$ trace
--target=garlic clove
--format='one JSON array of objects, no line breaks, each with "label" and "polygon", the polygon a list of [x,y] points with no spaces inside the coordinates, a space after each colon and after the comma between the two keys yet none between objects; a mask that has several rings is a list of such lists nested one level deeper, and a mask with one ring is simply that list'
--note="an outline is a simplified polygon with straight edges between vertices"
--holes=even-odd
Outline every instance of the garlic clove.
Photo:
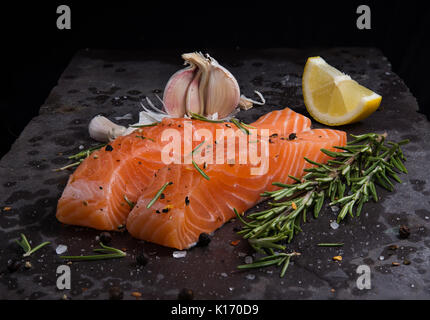
[{"label": "garlic clove", "polygon": [[[200,111],[198,114],[204,115],[206,96],[206,88],[209,81],[211,66],[210,61],[204,57],[201,53],[195,52],[191,53],[183,54],[182,57],[185,61],[191,65],[196,67],[200,73],[198,86],[199,106],[193,107],[191,109],[199,109]],[[189,113],[186,114],[190,115]]]},{"label": "garlic clove", "polygon": [[193,80],[195,73],[195,66],[191,66],[189,67],[178,71],[171,77],[166,85],[163,96],[163,100],[166,111],[169,114],[176,117],[183,117],[185,113],[185,103],[187,91],[190,84]]},{"label": "garlic clove", "polygon": [[192,111],[192,113],[200,114],[204,111],[203,110],[200,99],[199,89],[199,85],[201,77],[202,72],[200,70],[196,75],[193,80],[190,84],[187,91],[186,98],[186,104],[185,111],[186,109],[186,114],[190,115]]},{"label": "garlic clove", "polygon": [[118,125],[114,123],[105,117],[104,116],[96,115],[91,121],[89,125],[89,133],[91,137],[95,140],[102,142],[108,142],[122,135],[126,132],[126,127]]},{"label": "garlic clove", "polygon": [[213,61],[208,84],[206,90],[206,94],[205,115],[207,116],[217,112],[219,117],[223,118],[229,115],[238,105],[240,98],[240,91],[238,83],[232,74],[225,68]]}]

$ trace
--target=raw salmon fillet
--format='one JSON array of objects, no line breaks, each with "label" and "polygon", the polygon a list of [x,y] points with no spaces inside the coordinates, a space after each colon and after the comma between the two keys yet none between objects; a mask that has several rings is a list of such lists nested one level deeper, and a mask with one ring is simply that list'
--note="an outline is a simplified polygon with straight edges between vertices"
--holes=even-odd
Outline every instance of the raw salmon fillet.
[{"label": "raw salmon fillet", "polygon": [[[63,223],[90,227],[102,230],[116,230],[124,225],[133,237],[179,249],[188,248],[197,242],[200,233],[211,233],[234,216],[233,207],[242,213],[263,199],[259,196],[263,191],[276,189],[272,182],[293,183],[288,175],[299,177],[303,176],[303,169],[311,166],[302,157],[324,163],[330,158],[319,150],[323,148],[333,150],[333,146],[346,145],[346,132],[328,129],[310,129],[311,120],[287,108],[266,114],[252,124],[257,134],[248,136],[231,123],[212,123],[181,118],[164,120],[156,126],[141,128],[126,136],[117,138],[106,148],[93,152],[76,170],[70,177],[57,208],[57,219]],[[172,158],[176,157],[177,163],[165,164],[161,153],[173,142],[162,137],[170,130],[177,131],[181,142],[180,148],[174,148],[167,154]],[[237,135],[232,154],[222,136],[217,136],[217,129],[223,129],[227,136]],[[268,155],[266,163],[251,160],[251,147],[260,157],[265,149]],[[147,205],[166,182],[171,182],[165,189],[162,196],[148,209]],[[190,152],[194,150],[194,160],[209,178],[208,181],[190,162]],[[184,127],[203,134],[199,137],[187,135]],[[249,139],[248,149],[240,148],[240,138]],[[291,133],[296,133],[296,138],[289,140]],[[223,144],[225,149],[218,149]],[[222,157],[225,163],[219,162]]]}]

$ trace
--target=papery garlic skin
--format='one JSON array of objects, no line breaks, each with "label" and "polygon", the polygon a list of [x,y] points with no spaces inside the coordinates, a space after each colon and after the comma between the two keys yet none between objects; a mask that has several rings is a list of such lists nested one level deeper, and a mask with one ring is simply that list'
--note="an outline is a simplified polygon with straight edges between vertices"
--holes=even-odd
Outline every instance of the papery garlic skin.
[{"label": "papery garlic skin", "polygon": [[215,113],[221,118],[227,117],[235,110],[239,103],[240,97],[240,88],[234,76],[214,59],[207,55],[206,57],[199,53],[195,52],[183,54],[182,57],[188,65],[190,66],[175,73],[168,82],[164,90],[163,101],[167,113],[172,115],[181,117],[192,113],[196,113],[207,117]]},{"label": "papery garlic skin", "polygon": [[118,125],[114,123],[105,117],[104,116],[96,115],[91,121],[89,125],[89,133],[91,137],[95,140],[102,142],[109,142],[122,135],[127,131],[126,127]]}]

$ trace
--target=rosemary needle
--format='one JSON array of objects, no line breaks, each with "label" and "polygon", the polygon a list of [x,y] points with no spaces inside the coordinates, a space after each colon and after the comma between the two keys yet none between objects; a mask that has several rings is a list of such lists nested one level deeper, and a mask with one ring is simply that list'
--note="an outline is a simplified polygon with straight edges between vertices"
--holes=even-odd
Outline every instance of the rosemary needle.
[{"label": "rosemary needle", "polygon": [[168,185],[174,184],[171,182],[166,182],[159,190],[154,197],[148,204],[147,207],[148,209],[156,202]]},{"label": "rosemary needle", "polygon": [[226,122],[223,120],[214,120],[208,119],[205,117],[201,115],[191,112],[191,119],[193,119],[207,122],[214,123],[221,123]]},{"label": "rosemary needle", "polygon": [[247,124],[242,121],[240,121],[240,124],[245,127],[247,128],[256,129],[257,129],[257,128],[251,125]]},{"label": "rosemary needle", "polygon": [[92,255],[84,256],[60,256],[60,258],[70,260],[75,260],[79,261],[79,260],[83,261],[87,260],[100,260],[104,259],[121,258],[126,256],[126,253],[119,249],[113,248],[114,247],[105,246],[101,241],[100,243],[101,249],[93,249],[94,252],[101,252],[105,254]]},{"label": "rosemary needle", "polygon": [[250,134],[249,130],[242,125],[237,119],[233,118],[230,121],[234,124],[243,132],[248,135],[250,135]]},{"label": "rosemary needle", "polygon": [[344,243],[318,243],[317,246],[322,247],[340,247],[344,245]]},{"label": "rosemary needle", "polygon": [[139,135],[137,135],[136,138],[141,138],[139,139],[145,140],[145,139],[149,140],[153,142],[155,142],[155,140],[151,138]]},{"label": "rosemary needle", "polygon": [[198,166],[194,160],[192,160],[192,163],[193,165],[196,169],[206,180],[210,180],[209,176]]},{"label": "rosemary needle", "polygon": [[191,155],[194,155],[196,151],[197,152],[200,148],[200,147],[207,141],[202,141],[191,153]]},{"label": "rosemary needle", "polygon": [[159,124],[159,122],[156,122],[154,123],[142,125],[130,125],[130,127],[135,128],[139,128],[148,127],[157,126],[155,125]]},{"label": "rosemary needle", "polygon": [[130,207],[132,209],[134,208],[135,204],[135,203],[129,200],[126,195],[124,195],[124,199]]},{"label": "rosemary needle", "polygon": [[21,240],[15,240],[15,242],[23,248],[26,253],[30,251],[31,249],[31,247],[25,235],[23,234],[21,234]]},{"label": "rosemary needle", "polygon": [[78,160],[80,161],[75,162],[60,168],[53,169],[54,172],[57,172],[66,170],[66,169],[74,167],[79,165],[82,161],[83,160]]},{"label": "rosemary needle", "polygon": [[43,247],[51,243],[49,241],[45,241],[47,242],[44,242],[38,245],[27,252],[22,256],[26,257],[30,255]]}]

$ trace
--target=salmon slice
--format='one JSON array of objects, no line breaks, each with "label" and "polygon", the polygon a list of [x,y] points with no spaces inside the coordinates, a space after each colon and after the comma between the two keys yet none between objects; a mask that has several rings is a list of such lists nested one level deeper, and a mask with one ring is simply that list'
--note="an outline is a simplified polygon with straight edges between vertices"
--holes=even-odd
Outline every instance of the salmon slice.
[{"label": "salmon slice", "polygon": [[[124,225],[134,237],[166,246],[182,249],[192,246],[202,232],[211,233],[234,216],[233,207],[242,213],[263,199],[259,196],[263,191],[276,189],[271,182],[293,183],[288,175],[302,177],[304,168],[312,166],[303,159],[304,155],[314,161],[325,162],[330,158],[319,150],[323,148],[333,150],[332,145],[346,145],[346,134],[341,131],[326,129],[310,130],[311,120],[287,108],[266,114],[253,123],[248,136],[231,123],[214,123],[180,118],[176,119],[165,119],[158,125],[137,130],[127,136],[119,137],[107,147],[90,154],[70,177],[57,208],[57,219],[63,223],[90,227],[102,230],[115,230]],[[162,196],[148,209],[148,204],[167,181],[172,183],[165,188]],[[191,157],[209,177],[208,181],[191,163]],[[296,133],[296,138],[292,140],[288,138],[291,133]],[[166,164],[166,158],[176,161]]]}]

